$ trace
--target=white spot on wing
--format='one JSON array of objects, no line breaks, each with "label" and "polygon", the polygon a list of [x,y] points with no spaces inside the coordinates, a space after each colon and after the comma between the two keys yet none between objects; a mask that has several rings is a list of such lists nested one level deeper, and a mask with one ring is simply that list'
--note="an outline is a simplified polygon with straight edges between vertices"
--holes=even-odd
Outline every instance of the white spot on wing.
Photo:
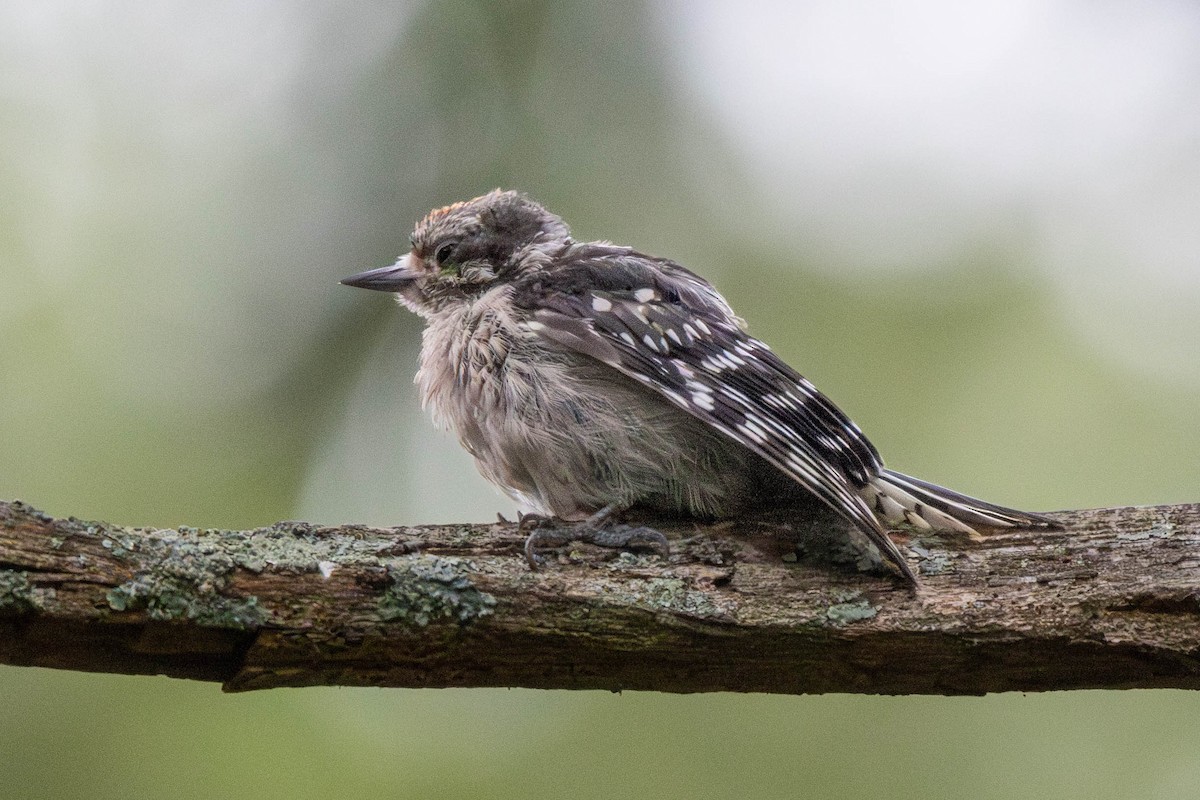
[{"label": "white spot on wing", "polygon": [[593,295],[591,305],[593,310],[599,312],[606,312],[611,311],[613,305],[611,301],[605,298],[599,296]]},{"label": "white spot on wing", "polygon": [[634,297],[638,302],[645,303],[649,302],[657,298],[657,293],[653,288],[645,287],[634,292]]},{"label": "white spot on wing", "polygon": [[661,388],[660,390],[662,394],[678,404],[686,407],[688,403],[685,397],[672,389]]},{"label": "white spot on wing", "polygon": [[752,421],[749,418],[738,426],[743,433],[753,441],[760,444],[765,443],[767,439],[765,432]]}]

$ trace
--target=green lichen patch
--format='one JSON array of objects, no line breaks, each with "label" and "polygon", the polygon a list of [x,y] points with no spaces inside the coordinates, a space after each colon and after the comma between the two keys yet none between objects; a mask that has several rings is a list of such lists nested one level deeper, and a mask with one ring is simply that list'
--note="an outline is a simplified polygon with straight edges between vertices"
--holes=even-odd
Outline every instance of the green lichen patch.
[{"label": "green lichen patch", "polygon": [[655,610],[669,611],[696,617],[713,617],[722,615],[722,612],[707,593],[693,588],[684,579],[676,577],[664,577],[646,580],[643,588],[635,593],[639,604],[648,606]]},{"label": "green lichen patch", "polygon": [[256,597],[232,598],[221,595],[210,585],[197,584],[186,579],[140,576],[112,589],[105,595],[109,606],[115,611],[145,610],[150,618],[161,620],[189,620],[204,626],[242,630],[254,629],[267,622],[269,616],[266,610],[259,605]]},{"label": "green lichen patch", "polygon": [[834,598],[837,602],[826,609],[826,620],[835,625],[840,626],[873,618],[877,615],[878,609],[874,606],[858,592],[840,593]]},{"label": "green lichen patch", "polygon": [[379,602],[379,613],[382,620],[390,622],[404,622],[423,627],[438,621],[454,621],[468,623],[493,613],[496,602],[494,597],[477,589],[469,576],[474,566],[464,560],[450,557],[420,556],[389,564],[387,571],[390,583]]},{"label": "green lichen patch", "polygon": [[1174,534],[1174,526],[1168,522],[1161,522],[1154,525],[1149,528],[1125,533],[1118,533],[1116,539],[1124,541],[1144,541],[1152,538],[1159,539],[1172,537]]},{"label": "green lichen patch", "polygon": [[101,545],[115,556],[119,558],[125,558],[134,553],[138,552],[142,537],[127,530],[115,529],[110,534],[101,540]]},{"label": "green lichen patch", "polygon": [[253,572],[260,572],[268,568],[313,572],[330,572],[330,563],[334,568],[345,563],[352,563],[358,566],[369,565],[386,566],[390,561],[384,558],[416,547],[408,540],[392,540],[377,536],[323,536],[319,529],[303,523],[280,523],[272,527],[249,531],[227,531],[205,532],[220,543],[221,548],[235,566]]},{"label": "green lichen patch", "polygon": [[925,544],[937,545],[941,543],[938,539],[928,542],[920,540],[912,540],[906,548],[920,558],[919,570],[922,575],[935,575],[940,574],[953,566],[950,554],[944,549],[930,549]]},{"label": "green lichen patch", "polygon": [[26,572],[8,570],[0,570],[0,612],[23,612],[42,609],[42,598],[40,593],[29,581]]},{"label": "green lichen patch", "polygon": [[268,622],[272,613],[253,596],[231,597],[228,589],[238,571],[257,573],[267,570],[322,573],[327,579],[342,563],[385,566],[393,561],[375,555],[383,548],[410,547],[409,543],[382,540],[378,537],[326,536],[318,529],[299,523],[289,523],[252,531],[235,531],[181,527],[177,529],[122,529],[106,531],[101,545],[118,557],[137,552],[150,567],[107,593],[108,606],[115,611],[145,611],[153,619],[192,621],[202,625],[238,629],[252,629]]},{"label": "green lichen patch", "polygon": [[[695,578],[686,574],[669,574],[656,577],[644,577],[639,574],[636,578],[613,580],[597,577],[593,590],[603,594],[606,600],[626,607],[658,613],[663,612],[702,619],[727,621],[736,617],[736,601],[709,590],[698,588]],[[623,555],[610,563],[611,572],[619,575],[641,565],[640,560],[658,557]]]},{"label": "green lichen patch", "polygon": [[135,541],[121,542],[114,540],[111,548],[149,550],[154,553],[155,568],[136,574],[133,578],[108,592],[105,599],[114,611],[145,610],[153,620],[189,620],[201,625],[237,629],[252,629],[266,622],[270,616],[253,596],[241,598],[226,596],[230,576],[238,565],[236,560],[225,552],[218,537],[189,529],[157,531],[155,537],[132,537]]}]

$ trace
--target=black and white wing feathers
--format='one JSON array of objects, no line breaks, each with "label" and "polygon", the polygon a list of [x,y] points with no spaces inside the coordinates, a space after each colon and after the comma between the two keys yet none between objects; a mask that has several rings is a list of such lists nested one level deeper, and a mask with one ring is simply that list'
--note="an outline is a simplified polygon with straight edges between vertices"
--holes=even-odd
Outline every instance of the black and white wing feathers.
[{"label": "black and white wing feathers", "polygon": [[650,259],[627,249],[601,245],[582,245],[556,265],[553,280],[532,279],[517,287],[513,301],[532,312],[530,327],[542,336],[612,366],[760,456],[854,523],[910,581],[916,581],[906,561],[859,492],[879,475],[883,467],[879,455],[858,427],[818,390],[759,341],[746,333],[725,300],[707,282],[673,262]]}]

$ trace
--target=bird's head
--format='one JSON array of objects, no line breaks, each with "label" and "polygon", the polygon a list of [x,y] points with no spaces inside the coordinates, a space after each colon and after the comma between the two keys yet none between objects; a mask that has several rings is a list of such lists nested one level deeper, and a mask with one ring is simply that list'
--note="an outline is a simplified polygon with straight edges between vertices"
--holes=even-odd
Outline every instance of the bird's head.
[{"label": "bird's head", "polygon": [[519,272],[540,266],[570,243],[569,230],[563,220],[519,192],[498,190],[432,211],[417,225],[410,238],[413,249],[390,266],[369,270],[344,279],[341,283],[357,287],[398,293],[402,302],[418,314],[429,316],[456,303],[475,297],[499,283],[510,280]]}]

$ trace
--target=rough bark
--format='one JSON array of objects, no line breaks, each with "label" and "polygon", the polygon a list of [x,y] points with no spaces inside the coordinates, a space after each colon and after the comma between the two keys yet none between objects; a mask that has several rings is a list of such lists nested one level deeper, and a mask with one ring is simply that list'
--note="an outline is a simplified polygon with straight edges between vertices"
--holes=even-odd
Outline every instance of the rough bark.
[{"label": "rough bark", "polygon": [[252,531],[141,529],[49,517],[23,504],[0,502],[0,663],[222,681],[228,691],[304,685],[485,686],[627,690],[974,694],[1014,690],[1200,686],[1200,504],[1060,512],[1064,530],[995,532],[979,544],[897,534],[920,559],[921,589],[912,593],[893,577],[795,556],[786,522],[754,522],[673,529],[670,560],[579,545],[532,572],[521,556],[522,535],[510,524],[373,529],[360,526],[325,528],[292,522]]}]

